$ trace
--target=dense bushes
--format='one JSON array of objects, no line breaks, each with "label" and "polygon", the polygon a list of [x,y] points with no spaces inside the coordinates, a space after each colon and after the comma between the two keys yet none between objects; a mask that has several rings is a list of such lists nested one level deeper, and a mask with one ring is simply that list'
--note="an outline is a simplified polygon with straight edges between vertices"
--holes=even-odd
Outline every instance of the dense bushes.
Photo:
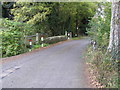
[{"label": "dense bushes", "polygon": [[108,45],[109,39],[110,25],[110,19],[107,18],[107,20],[103,20],[105,19],[103,18],[99,16],[100,17],[95,17],[91,20],[89,24],[91,27],[92,28],[88,29],[88,33],[93,40],[97,42],[97,46],[101,47],[100,46],[104,47],[102,46],[107,47]]},{"label": "dense bushes", "polygon": [[[111,54],[110,55],[108,51],[107,53],[107,49],[109,41],[110,26],[111,14],[111,8],[110,3],[102,3],[101,6],[104,7],[103,11],[104,11],[103,15],[101,14],[96,15],[90,22],[89,25],[91,27],[87,29],[88,33],[91,38],[92,39],[97,43],[96,46],[96,50],[93,50],[92,47],[89,47],[87,53],[87,60],[89,63],[89,64],[96,73],[97,79],[101,85],[103,85],[105,87],[114,88],[118,88],[118,66],[117,62],[119,62],[113,58]],[[105,17],[102,17],[103,16]]]},{"label": "dense bushes", "polygon": [[102,50],[101,48],[96,49],[98,50],[93,51],[91,47],[89,47],[87,55],[87,62],[91,68],[92,69],[94,70],[95,74],[96,78],[97,76],[97,80],[103,87],[112,88],[118,88],[118,84],[119,86],[118,81],[118,63],[117,65],[118,61],[113,59],[112,59],[110,54],[106,53],[106,50]]},{"label": "dense bushes", "polygon": [[[15,16],[13,17],[15,21],[27,23],[33,25],[33,28],[34,26],[36,32],[41,33],[46,33],[51,35],[52,36],[64,35],[65,31],[72,32],[74,37],[74,34],[77,33],[76,30],[77,26],[79,28],[78,33],[82,32],[80,33],[84,34],[85,33],[87,24],[88,24],[88,20],[90,20],[90,17],[94,17],[93,16],[95,12],[94,12],[96,8],[96,3],[88,2],[90,3],[85,2],[75,3],[69,2],[71,3],[61,2],[62,3],[56,2],[37,2],[16,2],[13,6],[13,8],[9,11]],[[81,29],[82,26],[82,31]]]},{"label": "dense bushes", "polygon": [[20,54],[24,52],[26,52],[26,47],[24,43],[24,35],[28,33],[27,31],[28,27],[27,25],[22,23],[16,22],[11,21],[6,19],[3,19],[1,24],[2,30],[1,29],[0,33],[2,36],[2,55],[3,57],[16,55]]},{"label": "dense bushes", "polygon": [[111,13],[111,6],[110,5],[112,4],[108,3],[102,4],[103,6],[100,7],[104,7],[103,12],[105,13],[101,14],[95,15],[89,23],[89,27],[91,27],[87,29],[87,32],[90,37],[95,41],[97,42],[97,46],[102,47],[107,47],[108,45],[109,39],[110,27]]},{"label": "dense bushes", "polygon": [[[10,21],[12,20],[2,19],[2,23],[1,21],[0,27],[3,29],[0,31],[0,36],[2,36],[2,55],[3,57],[7,57],[17,55],[28,51],[28,50],[27,46],[25,42],[26,42],[26,40],[24,36],[27,35],[33,35],[34,33],[33,27],[32,29],[31,26],[27,24],[18,22]],[[48,45],[49,44],[55,43],[61,41],[67,40],[67,37],[65,36],[56,36],[54,37],[49,37],[45,39],[44,44],[45,42],[44,46]],[[41,47],[41,45],[39,44],[37,45],[33,45],[33,49],[35,49]]]}]

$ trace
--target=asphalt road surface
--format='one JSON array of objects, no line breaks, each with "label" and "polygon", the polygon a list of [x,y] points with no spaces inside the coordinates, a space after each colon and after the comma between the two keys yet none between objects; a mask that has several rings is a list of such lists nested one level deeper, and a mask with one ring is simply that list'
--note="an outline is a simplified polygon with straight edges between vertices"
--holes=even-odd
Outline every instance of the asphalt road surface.
[{"label": "asphalt road surface", "polygon": [[86,38],[79,40],[74,40],[66,42],[63,43],[46,49],[38,51],[23,57],[16,60],[8,61],[10,62],[3,63],[2,68],[2,87],[5,88],[87,88],[89,87],[88,82],[86,78],[85,71],[85,62],[83,58],[83,52],[88,44],[89,44],[89,40]]}]

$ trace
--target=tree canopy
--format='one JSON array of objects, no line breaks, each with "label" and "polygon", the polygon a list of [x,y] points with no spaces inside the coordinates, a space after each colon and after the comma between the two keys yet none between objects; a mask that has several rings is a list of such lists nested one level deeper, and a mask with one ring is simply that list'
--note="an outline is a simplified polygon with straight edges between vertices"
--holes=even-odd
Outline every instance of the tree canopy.
[{"label": "tree canopy", "polygon": [[13,2],[4,2],[2,5],[2,14],[4,18],[9,18],[7,19],[3,19],[0,25],[1,28],[2,26],[2,30],[0,33],[2,36],[3,37],[2,42],[5,42],[1,45],[3,45],[2,52],[3,50],[3,55],[4,57],[9,56],[16,55],[27,51],[25,43],[24,44],[25,40],[24,40],[26,35],[33,35],[37,33],[43,34],[46,36],[50,36],[65,35],[65,31],[72,32],[74,37],[76,33],[77,34],[85,34],[86,28],[88,27],[88,23],[90,19],[94,16],[96,9],[96,3],[89,3],[85,2],[73,3],[72,2],[68,3],[62,2],[63,3],[55,2]]},{"label": "tree canopy", "polygon": [[71,3],[64,3],[54,2],[56,3],[50,2],[33,2],[35,3],[27,2],[16,2],[18,3],[14,4],[13,9],[12,8],[11,12],[14,16],[14,20],[20,22],[26,23],[32,25],[34,29],[32,29],[36,32],[45,33],[50,32],[47,34],[56,35],[62,35],[66,32],[64,31],[73,32],[73,36],[76,32],[77,33],[85,34],[86,28],[90,19],[92,18],[95,13],[96,8],[96,4],[94,3],[88,3],[84,2],[76,3],[69,2]]}]

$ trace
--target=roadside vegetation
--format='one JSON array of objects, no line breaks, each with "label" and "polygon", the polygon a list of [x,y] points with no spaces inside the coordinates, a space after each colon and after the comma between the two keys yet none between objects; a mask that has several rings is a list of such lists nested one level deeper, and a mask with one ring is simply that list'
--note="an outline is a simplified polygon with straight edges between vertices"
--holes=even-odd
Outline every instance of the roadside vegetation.
[{"label": "roadside vegetation", "polygon": [[[65,34],[72,33],[73,39],[71,40],[76,40],[80,39],[82,35],[86,35],[90,36],[91,40],[91,46],[90,44],[87,50],[86,59],[87,63],[90,67],[95,73],[96,79],[101,85],[102,87],[107,88],[117,88],[120,86],[118,78],[118,70],[119,72],[118,65],[120,57],[120,47],[119,49],[120,41],[119,33],[120,28],[119,19],[120,2],[114,3],[113,2],[113,7],[111,7],[111,3],[103,2],[105,3],[99,2],[100,3],[94,2],[79,2],[75,3],[71,2],[67,3],[63,2],[4,2],[2,5],[2,11],[3,11],[1,20],[0,25],[0,36],[2,36],[2,43],[0,47],[2,50],[2,56],[4,57],[8,57],[18,55],[29,51],[28,45],[25,44],[25,36],[34,35],[39,32],[42,36],[48,37],[52,37],[61,36],[60,38],[56,39],[49,38],[47,42],[44,43],[44,46],[48,46],[50,44],[65,40],[66,40],[66,38]],[[36,49],[40,47],[41,47],[41,40],[38,44],[34,44],[32,49]],[[110,23],[111,21],[111,16],[112,18],[112,23]],[[50,42],[48,43],[51,39],[52,43]],[[111,41],[111,45],[110,43],[109,41]],[[108,46],[110,46],[109,50]],[[112,13],[111,11],[112,8]],[[63,38],[61,37],[64,36]]]},{"label": "roadside vegetation", "polygon": [[[102,9],[104,13],[103,14],[99,13],[99,16],[96,17],[96,16],[92,18],[92,19],[89,23],[90,28],[88,28],[87,32],[91,38],[92,39],[91,44],[92,42],[92,45],[89,46],[87,51],[86,60],[87,58],[87,63],[90,67],[91,68],[90,71],[94,70],[92,71],[95,73],[93,73],[96,77],[97,82],[100,83],[103,88],[118,88],[119,84],[118,81],[119,83],[118,72],[118,59],[116,59],[114,58],[116,53],[115,52],[111,53],[108,52],[109,37],[110,33],[110,29],[111,13],[111,3],[101,3],[100,6],[101,6],[100,8],[104,7],[104,9]],[[95,45],[93,47],[93,44],[95,41]],[[103,17],[101,16],[104,15]]]},{"label": "roadside vegetation", "polygon": [[24,33],[29,33],[26,31],[31,29],[30,28],[28,25],[22,23],[11,21],[6,19],[2,19],[2,21],[1,25],[2,31],[0,31],[0,35],[2,35],[2,56],[4,57],[16,55],[26,52],[27,50],[24,43],[24,38],[22,37],[26,34]]},{"label": "roadside vegetation", "polygon": [[[3,12],[2,15],[3,16],[2,21],[0,25],[1,28],[0,35],[2,35],[2,56],[4,57],[8,57],[20,54],[29,51],[29,45],[26,45],[25,36],[36,35],[34,34],[38,33],[42,35],[47,38],[48,37],[57,36],[61,36],[65,35],[66,30],[69,34],[71,31],[74,38],[75,34],[85,34],[86,30],[86,28],[88,25],[89,20],[94,16],[96,8],[96,4],[94,3],[81,2],[81,3],[71,3],[47,2],[4,2],[2,5]],[[59,41],[66,40],[66,38],[61,38],[55,39],[54,37],[54,41],[52,38],[52,42],[43,43],[45,44],[45,45],[58,42]],[[32,46],[34,50],[35,49],[41,47],[41,41],[38,41],[40,42],[36,44],[36,43]]]}]

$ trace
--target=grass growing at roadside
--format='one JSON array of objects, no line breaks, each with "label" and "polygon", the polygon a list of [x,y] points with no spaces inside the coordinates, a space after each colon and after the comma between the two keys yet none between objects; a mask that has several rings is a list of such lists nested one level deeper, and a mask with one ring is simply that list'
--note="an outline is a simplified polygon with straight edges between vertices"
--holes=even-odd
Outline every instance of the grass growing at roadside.
[{"label": "grass growing at roadside", "polygon": [[95,76],[97,77],[97,81],[105,88],[118,88],[118,84],[119,86],[118,81],[118,60],[116,60],[112,59],[110,54],[106,53],[106,50],[101,49],[103,48],[98,48],[98,49],[94,51],[93,52],[92,47],[89,47],[87,51],[86,60],[90,68],[95,72]]},{"label": "grass growing at roadside", "polygon": [[74,37],[70,40],[78,40],[84,38],[86,38],[86,36],[80,36],[78,37]]},{"label": "grass growing at roadside", "polygon": [[[33,45],[32,50],[42,47],[42,45]],[[49,46],[49,44],[43,44],[43,47]]]}]

